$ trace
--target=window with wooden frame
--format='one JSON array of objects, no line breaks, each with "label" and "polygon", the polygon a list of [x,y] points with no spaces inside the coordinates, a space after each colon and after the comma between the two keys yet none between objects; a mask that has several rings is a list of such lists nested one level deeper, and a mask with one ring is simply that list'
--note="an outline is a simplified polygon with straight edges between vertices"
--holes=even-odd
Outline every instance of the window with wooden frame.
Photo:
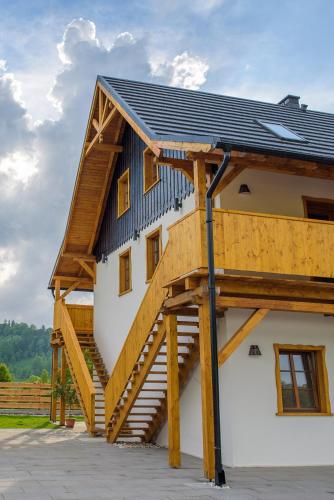
[{"label": "window with wooden frame", "polygon": [[130,207],[130,178],[129,169],[127,169],[121,176],[118,180],[118,217],[124,214]]},{"label": "window with wooden frame", "polygon": [[325,346],[319,346],[287,345],[274,344],[275,355],[276,359],[276,381],[277,389],[278,415],[331,415],[331,411],[328,386],[328,378],[325,360]]},{"label": "window with wooden frame", "polygon": [[150,190],[160,180],[159,175],[159,168],[158,164],[154,161],[155,157],[154,153],[147,147],[143,152],[143,174],[144,190],[144,194]]},{"label": "window with wooden frame", "polygon": [[132,289],[132,279],[131,274],[132,276],[131,261],[131,247],[124,252],[119,255],[119,295],[122,295],[131,291]]},{"label": "window with wooden frame", "polygon": [[162,252],[162,244],[161,229],[161,225],[159,228],[146,236],[146,278],[148,283],[151,279],[157,266],[161,256]]}]

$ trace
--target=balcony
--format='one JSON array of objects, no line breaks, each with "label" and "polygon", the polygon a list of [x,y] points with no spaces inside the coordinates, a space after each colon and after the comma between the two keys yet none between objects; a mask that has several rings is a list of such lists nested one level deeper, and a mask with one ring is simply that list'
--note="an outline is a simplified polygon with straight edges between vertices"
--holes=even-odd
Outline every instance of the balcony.
[{"label": "balcony", "polygon": [[[238,272],[244,274],[261,274],[272,277],[305,277],[334,278],[334,223],[325,221],[258,213],[239,212],[219,209],[214,209],[214,229],[215,267],[218,273]],[[204,273],[207,269],[207,256],[205,214],[205,210],[195,210],[169,228],[170,240],[174,257],[170,271],[174,281],[187,275]]]}]

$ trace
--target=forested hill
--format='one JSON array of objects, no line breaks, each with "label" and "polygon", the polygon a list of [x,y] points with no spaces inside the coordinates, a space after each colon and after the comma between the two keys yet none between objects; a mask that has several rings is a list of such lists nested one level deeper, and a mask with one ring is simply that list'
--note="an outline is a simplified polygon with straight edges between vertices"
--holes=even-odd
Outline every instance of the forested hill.
[{"label": "forested hill", "polygon": [[42,371],[46,369],[50,374],[51,362],[51,358],[50,337],[51,329],[47,329],[43,326],[39,329],[32,325],[28,325],[24,323],[16,323],[13,321],[6,321],[0,324],[0,363],[5,363],[9,368],[12,375],[15,380],[25,380],[33,375],[40,376]]}]

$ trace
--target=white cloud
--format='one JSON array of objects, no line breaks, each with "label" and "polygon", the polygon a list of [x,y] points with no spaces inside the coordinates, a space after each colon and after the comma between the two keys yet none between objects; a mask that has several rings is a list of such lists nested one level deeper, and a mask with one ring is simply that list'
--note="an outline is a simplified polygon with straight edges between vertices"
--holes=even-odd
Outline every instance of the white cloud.
[{"label": "white cloud", "polygon": [[0,287],[4,285],[11,278],[15,276],[18,270],[19,264],[14,255],[13,251],[5,248],[0,247]]},{"label": "white cloud", "polygon": [[172,71],[170,82],[170,85],[184,87],[182,88],[197,90],[205,83],[207,73],[209,69],[209,65],[204,60],[197,56],[189,55],[187,51],[181,54],[176,56],[170,64]]},{"label": "white cloud", "polygon": [[26,185],[32,176],[37,173],[37,165],[38,161],[36,157],[37,156],[33,156],[17,151],[1,159],[0,160],[0,173],[6,174],[14,183],[21,182]]},{"label": "white cloud", "polygon": [[72,22],[68,24],[64,32],[61,43],[57,44],[58,54],[61,61],[65,64],[69,64],[73,63],[81,43],[90,43],[92,46],[99,47],[99,42],[96,37],[96,29],[95,24],[91,21],[80,18],[72,20]]},{"label": "white cloud", "polygon": [[[21,318],[26,322],[51,324],[52,312],[52,299],[46,287],[63,235],[85,129],[97,74],[180,85],[189,88],[198,88],[205,80],[208,67],[204,61],[184,51],[171,60],[162,59],[160,76],[152,73],[147,37],[139,38],[126,31],[119,33],[108,47],[98,38],[94,23],[88,20],[76,19],[67,26],[58,47],[60,66],[56,74],[50,74],[47,81],[54,82],[49,94],[61,113],[55,112],[53,107],[44,105],[45,110],[49,109],[49,118],[31,124],[25,103],[20,100],[18,79],[8,72],[4,62],[0,63],[0,236],[0,249],[7,248],[15,249],[15,256],[9,253],[0,252],[0,280],[6,280],[6,288],[0,289],[0,318]],[[30,75],[29,91],[34,92],[34,75]],[[39,98],[47,100],[40,92],[40,87],[36,87],[35,92]],[[59,66],[52,61],[49,67],[54,68]],[[90,301],[89,296],[79,300]],[[16,273],[20,262],[20,274]],[[35,97],[29,103],[37,102]]]}]

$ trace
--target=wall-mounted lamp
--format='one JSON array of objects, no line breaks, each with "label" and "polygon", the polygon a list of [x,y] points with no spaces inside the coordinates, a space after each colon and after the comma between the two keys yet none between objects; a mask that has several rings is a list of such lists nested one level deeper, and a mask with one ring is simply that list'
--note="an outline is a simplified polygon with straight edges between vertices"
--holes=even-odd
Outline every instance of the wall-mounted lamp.
[{"label": "wall-mounted lamp", "polygon": [[133,235],[133,240],[135,241],[139,239],[140,235],[140,231],[136,229],[135,228]]},{"label": "wall-mounted lamp", "polygon": [[108,261],[108,255],[104,253],[103,252],[101,257],[102,263],[107,263]]},{"label": "wall-mounted lamp", "polygon": [[258,345],[251,345],[249,349],[249,356],[261,356],[262,354],[260,350]]},{"label": "wall-mounted lamp", "polygon": [[175,211],[179,211],[180,208],[182,208],[182,202],[180,198],[176,197],[174,199],[174,209]]},{"label": "wall-mounted lamp", "polygon": [[247,184],[241,184],[239,188],[239,194],[242,195],[250,195],[251,193],[251,192]]}]

